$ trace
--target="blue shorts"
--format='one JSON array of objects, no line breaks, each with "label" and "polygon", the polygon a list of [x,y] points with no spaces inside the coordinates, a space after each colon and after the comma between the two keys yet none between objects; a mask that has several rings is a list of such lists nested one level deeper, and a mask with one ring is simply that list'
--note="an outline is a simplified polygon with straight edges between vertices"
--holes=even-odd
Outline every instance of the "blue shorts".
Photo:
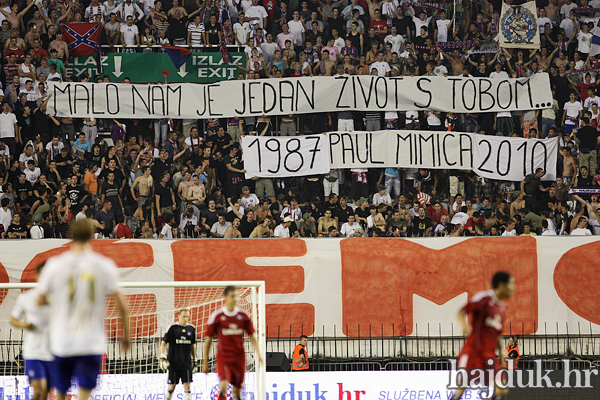
[{"label": "blue shorts", "polygon": [[53,362],[51,376],[52,386],[62,393],[66,393],[70,387],[72,378],[76,379],[79,386],[85,389],[92,389],[96,387],[98,375],[100,371],[101,361],[102,355],[90,355],[86,356],[77,356],[64,358],[56,356]]},{"label": "blue shorts", "polygon": [[30,360],[25,360],[25,372],[28,377],[29,381],[44,379],[49,380],[52,361]]}]

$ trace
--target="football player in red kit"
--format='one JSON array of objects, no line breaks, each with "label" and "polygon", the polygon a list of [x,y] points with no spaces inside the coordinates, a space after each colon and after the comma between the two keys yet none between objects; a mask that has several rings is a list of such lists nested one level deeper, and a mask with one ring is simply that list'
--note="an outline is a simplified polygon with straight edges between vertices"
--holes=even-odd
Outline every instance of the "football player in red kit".
[{"label": "football player in red kit", "polygon": [[213,337],[218,336],[216,363],[217,361],[217,371],[220,381],[219,400],[225,400],[228,384],[233,385],[233,400],[239,400],[245,372],[245,355],[243,343],[245,333],[249,336],[260,363],[263,362],[256,338],[254,334],[255,330],[248,314],[243,310],[237,307],[237,289],[231,285],[224,289],[225,302],[222,308],[212,313],[209,319],[207,328],[202,369],[204,373],[208,373],[208,357]]},{"label": "football player in red kit", "polygon": [[[502,301],[512,296],[515,286],[514,279],[508,272],[497,272],[492,279],[492,290],[484,291],[475,294],[461,310],[458,316],[464,332],[468,337],[458,357],[458,369],[466,370],[471,384],[473,377],[480,377],[480,371],[486,371],[485,378],[490,375],[490,370],[494,372],[499,370],[501,366],[505,366],[503,355],[503,346],[500,335],[502,330],[505,311]],[[508,389],[495,386],[494,399],[501,400],[505,398],[508,393]],[[454,394],[452,400],[459,400],[469,383],[465,382]],[[480,382],[480,384],[491,385],[495,382]],[[467,324],[469,314],[471,318],[471,325]],[[496,354],[496,350],[501,358],[499,363]]]}]

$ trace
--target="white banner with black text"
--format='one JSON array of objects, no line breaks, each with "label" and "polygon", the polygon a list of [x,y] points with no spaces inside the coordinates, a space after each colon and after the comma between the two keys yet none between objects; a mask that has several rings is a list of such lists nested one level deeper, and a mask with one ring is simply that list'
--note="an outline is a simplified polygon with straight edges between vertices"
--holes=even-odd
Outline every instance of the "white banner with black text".
[{"label": "white banner with black text", "polygon": [[363,111],[404,111],[425,110],[450,111],[458,113],[473,112],[494,112],[548,108],[553,104],[548,73],[543,73],[524,78],[509,79],[450,77],[389,77],[363,76],[318,77],[252,80],[236,80],[202,84],[187,83],[162,85],[148,84],[50,82],[49,93],[53,95],[48,104],[48,114],[60,117],[74,117],[149,119],[165,118],[182,119],[241,117],[267,115],[305,114],[319,112]]},{"label": "white banner with black text", "polygon": [[269,137],[245,136],[241,142],[244,164],[246,172],[244,176],[248,179],[255,177],[277,178],[321,174],[327,174],[330,170],[327,154],[327,136],[323,134],[317,134],[295,137]]},{"label": "white banner with black text", "polygon": [[329,159],[332,169],[343,168],[371,168],[394,167],[438,169],[472,169],[472,139],[474,135],[469,133],[398,130],[367,132],[363,131],[343,132],[329,132]]},{"label": "white banner with black text", "polygon": [[526,176],[534,172],[538,168],[544,169],[545,175],[540,179],[553,182],[556,178],[556,171],[558,152],[558,142],[556,138],[542,139],[528,139],[496,136],[474,135],[473,156],[473,168],[475,173],[481,177],[500,180],[515,181],[521,181]]},{"label": "white banner with black text", "polygon": [[333,132],[295,137],[263,137],[247,136],[242,141],[246,178],[259,177],[287,177],[326,174],[330,169],[399,167],[408,168],[473,170],[478,175],[489,179],[519,181],[539,167],[547,171],[544,180],[554,180],[556,176],[556,162],[558,154],[558,142],[554,139],[527,139],[479,135],[461,132],[441,132],[402,130],[387,131],[373,131]]}]

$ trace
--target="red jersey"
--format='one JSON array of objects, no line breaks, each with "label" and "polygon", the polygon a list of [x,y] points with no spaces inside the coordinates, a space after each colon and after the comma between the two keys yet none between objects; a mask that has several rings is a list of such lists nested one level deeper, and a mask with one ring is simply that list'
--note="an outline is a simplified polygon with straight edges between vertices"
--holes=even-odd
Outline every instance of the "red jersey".
[{"label": "red jersey", "polygon": [[495,295],[493,290],[479,292],[472,297],[462,310],[470,314],[472,331],[464,345],[463,352],[467,349],[472,350],[488,357],[493,357],[498,344],[498,337],[502,331],[505,309]]},{"label": "red jersey", "polygon": [[249,316],[244,310],[237,308],[233,312],[228,312],[224,306],[222,308],[212,313],[209,319],[206,334],[206,336],[218,336],[217,351],[217,362],[241,362],[245,365],[245,355],[243,342],[245,332],[249,335],[253,334],[255,330]]},{"label": "red jersey", "polygon": [[[383,19],[379,19],[381,20],[372,20],[370,24],[370,26],[375,28],[376,31],[385,30],[387,30],[388,26],[387,25],[387,21]],[[380,40],[380,44],[383,44],[386,34],[378,34],[376,35]]]}]

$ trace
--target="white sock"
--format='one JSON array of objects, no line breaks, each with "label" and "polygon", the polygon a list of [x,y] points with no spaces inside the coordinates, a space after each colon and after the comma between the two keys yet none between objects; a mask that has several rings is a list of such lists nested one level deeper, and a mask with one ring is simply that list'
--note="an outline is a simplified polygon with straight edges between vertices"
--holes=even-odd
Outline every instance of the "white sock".
[{"label": "white sock", "polygon": [[184,394],[184,400],[191,400],[191,391],[185,391]]},{"label": "white sock", "polygon": [[173,393],[172,391],[167,391],[166,398],[166,400],[171,400]]}]

